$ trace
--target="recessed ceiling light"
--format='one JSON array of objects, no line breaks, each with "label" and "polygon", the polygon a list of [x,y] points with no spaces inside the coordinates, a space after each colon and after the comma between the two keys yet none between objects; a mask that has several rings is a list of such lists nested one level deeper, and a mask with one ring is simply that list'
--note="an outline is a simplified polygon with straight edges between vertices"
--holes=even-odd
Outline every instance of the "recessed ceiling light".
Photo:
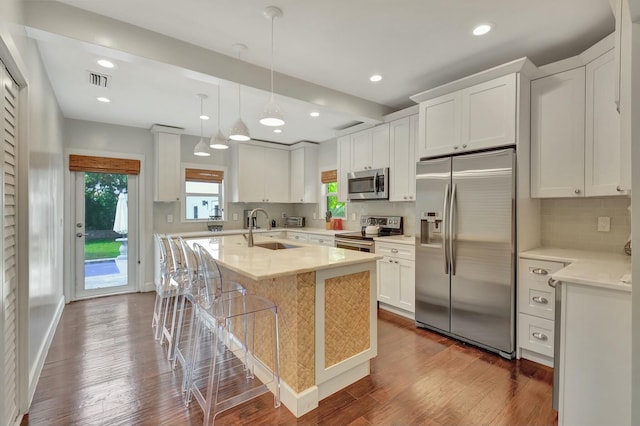
[{"label": "recessed ceiling light", "polygon": [[98,64],[103,67],[105,68],[109,68],[110,69],[115,67],[114,63],[110,61],[105,59],[100,59],[102,60],[98,60]]},{"label": "recessed ceiling light", "polygon": [[274,129],[274,133],[282,133],[282,129]]},{"label": "recessed ceiling light", "polygon": [[318,112],[314,111],[313,113],[312,111],[309,115],[312,117],[317,117],[321,114]]},{"label": "recessed ceiling light", "polygon": [[205,115],[201,115],[198,117],[202,120],[209,120],[210,118],[209,116]]},{"label": "recessed ceiling light", "polygon": [[492,25],[490,24],[480,24],[473,29],[472,33],[476,36],[481,36],[486,34],[492,30]]},{"label": "recessed ceiling light", "polygon": [[96,99],[100,102],[107,103],[111,102],[111,100],[109,98],[105,97],[97,97]]},{"label": "recessed ceiling light", "polygon": [[382,80],[382,76],[378,74],[374,74],[369,78],[371,82],[378,82]]}]

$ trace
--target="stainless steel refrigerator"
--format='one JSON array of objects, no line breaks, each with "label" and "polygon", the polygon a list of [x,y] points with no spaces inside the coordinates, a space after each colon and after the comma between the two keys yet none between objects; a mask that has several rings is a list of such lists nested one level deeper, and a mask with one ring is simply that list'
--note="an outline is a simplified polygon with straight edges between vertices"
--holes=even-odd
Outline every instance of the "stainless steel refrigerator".
[{"label": "stainless steel refrigerator", "polygon": [[515,354],[515,173],[515,151],[511,149],[498,150],[420,161],[416,170],[416,282],[416,322],[419,327],[429,328],[498,353],[506,358],[513,358]]}]

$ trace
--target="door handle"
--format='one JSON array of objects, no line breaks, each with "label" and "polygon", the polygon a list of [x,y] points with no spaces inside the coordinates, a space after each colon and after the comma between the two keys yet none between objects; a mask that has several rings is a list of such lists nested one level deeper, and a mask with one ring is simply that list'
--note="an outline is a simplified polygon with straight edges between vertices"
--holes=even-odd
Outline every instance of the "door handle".
[{"label": "door handle", "polygon": [[455,235],[454,230],[455,232],[454,222],[455,218],[454,213],[455,203],[457,184],[453,184],[452,189],[450,201],[449,214],[449,255],[451,267],[451,273],[454,277],[456,273],[455,250],[455,244],[454,246]]},{"label": "door handle", "polygon": [[444,194],[443,219],[442,229],[443,231],[443,240],[442,244],[444,263],[444,273],[449,275],[449,264],[448,249],[447,244],[448,246],[447,230],[446,232],[447,226],[447,220],[446,222],[448,205],[449,191],[449,184],[447,183],[445,187]]}]

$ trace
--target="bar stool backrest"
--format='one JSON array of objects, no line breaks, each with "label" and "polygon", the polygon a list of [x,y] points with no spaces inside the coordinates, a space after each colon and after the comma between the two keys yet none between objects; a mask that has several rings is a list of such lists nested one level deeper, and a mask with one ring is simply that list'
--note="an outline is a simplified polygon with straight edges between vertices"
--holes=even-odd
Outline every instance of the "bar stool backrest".
[{"label": "bar stool backrest", "polygon": [[198,244],[194,244],[194,248],[199,258],[202,268],[204,285],[206,290],[208,306],[210,306],[214,299],[221,297],[222,293],[222,278],[220,270],[215,260],[205,248]]}]

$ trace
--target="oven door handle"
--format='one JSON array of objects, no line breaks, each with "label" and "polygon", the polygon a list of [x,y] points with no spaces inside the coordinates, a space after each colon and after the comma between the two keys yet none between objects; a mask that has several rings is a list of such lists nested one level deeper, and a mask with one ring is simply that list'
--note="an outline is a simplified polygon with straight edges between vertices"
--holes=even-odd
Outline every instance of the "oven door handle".
[{"label": "oven door handle", "polygon": [[336,247],[340,246],[340,245],[353,247],[358,248],[367,248],[372,249],[375,243],[371,242],[358,241],[348,240],[337,239],[337,237],[335,240]]}]

